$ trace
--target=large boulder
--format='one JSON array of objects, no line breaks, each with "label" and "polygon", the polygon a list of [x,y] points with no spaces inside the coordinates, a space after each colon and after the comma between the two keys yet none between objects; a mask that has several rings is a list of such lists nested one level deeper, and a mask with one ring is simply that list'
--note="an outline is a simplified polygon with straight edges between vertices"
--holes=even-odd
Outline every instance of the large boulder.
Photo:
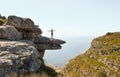
[{"label": "large boulder", "polygon": [[42,32],[40,28],[37,27],[39,26],[36,26],[32,20],[28,18],[23,18],[15,16],[9,16],[6,24],[9,25],[13,26],[19,30],[21,31],[21,30],[29,32],[33,32],[39,34],[43,33]]},{"label": "large boulder", "polygon": [[0,41],[0,77],[5,77],[5,75],[11,73],[11,72],[22,73],[29,72],[33,72],[38,70],[41,64],[41,62],[38,58],[40,54],[39,53],[36,49],[32,44],[30,41],[26,41],[28,42],[24,41],[25,42],[20,41],[7,41],[3,40],[5,41]]},{"label": "large boulder", "polygon": [[2,25],[4,26],[0,26],[0,39],[6,39],[13,40],[17,40],[21,39],[21,35],[17,30],[15,27],[8,25]]}]

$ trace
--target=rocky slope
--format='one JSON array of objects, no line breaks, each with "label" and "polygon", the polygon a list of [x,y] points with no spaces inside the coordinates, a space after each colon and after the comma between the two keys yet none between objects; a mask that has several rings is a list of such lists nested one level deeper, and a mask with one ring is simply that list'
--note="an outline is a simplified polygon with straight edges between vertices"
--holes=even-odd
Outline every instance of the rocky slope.
[{"label": "rocky slope", "polygon": [[52,38],[44,37],[40,34],[42,34],[42,30],[36,25],[34,23],[31,19],[27,18],[23,18],[15,16],[9,16],[7,20],[6,18],[6,23],[3,24],[5,25],[0,25],[0,77],[5,77],[9,74],[14,72],[15,73],[19,76],[21,74],[33,72],[36,72],[42,68],[43,68],[42,66],[46,67],[44,65],[43,59],[44,53],[46,49],[61,49],[61,44],[64,44],[65,42],[65,41],[57,39]]},{"label": "rocky slope", "polygon": [[91,47],[84,53],[69,61],[69,62],[65,67],[64,71],[65,75],[69,76],[70,77],[120,77],[120,32],[116,32],[112,33],[108,33],[105,35],[94,39],[91,44]]}]

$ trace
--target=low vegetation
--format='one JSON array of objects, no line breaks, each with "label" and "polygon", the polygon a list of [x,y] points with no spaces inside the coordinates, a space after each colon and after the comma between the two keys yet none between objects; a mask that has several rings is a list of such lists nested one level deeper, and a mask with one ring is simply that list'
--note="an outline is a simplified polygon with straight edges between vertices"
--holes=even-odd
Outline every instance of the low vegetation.
[{"label": "low vegetation", "polygon": [[0,14],[0,25],[6,24],[5,23],[7,20],[5,16],[1,16]]},{"label": "low vegetation", "polygon": [[119,77],[120,75],[120,59],[119,61],[120,55],[120,32],[116,32],[114,33],[108,33],[105,35],[101,37],[94,39],[91,45],[90,49],[83,54],[82,54],[71,60],[69,62],[65,67],[64,72],[65,75],[71,77]]},{"label": "low vegetation", "polygon": [[42,63],[41,67],[37,72],[37,73],[42,74],[46,74],[51,77],[57,77],[57,72],[52,68],[43,64]]}]

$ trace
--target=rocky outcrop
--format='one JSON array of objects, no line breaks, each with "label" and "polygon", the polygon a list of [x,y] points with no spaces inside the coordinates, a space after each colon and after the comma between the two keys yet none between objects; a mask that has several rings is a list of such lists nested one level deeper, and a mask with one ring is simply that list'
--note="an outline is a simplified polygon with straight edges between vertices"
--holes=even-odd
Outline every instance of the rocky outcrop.
[{"label": "rocky outcrop", "polygon": [[9,74],[14,72],[18,74],[17,75],[25,73],[34,72],[38,71],[38,69],[40,69],[42,63],[42,66],[44,62],[42,59],[44,55],[45,50],[48,49],[61,49],[61,44],[63,44],[66,42],[61,40],[45,37],[44,38],[41,34],[42,32],[40,28],[34,24],[34,23],[31,19],[27,18],[23,18],[15,16],[9,16],[7,20],[6,24],[0,26],[0,77],[6,77],[8,73]]},{"label": "rocky outcrop", "polygon": [[[61,49],[61,44],[64,44],[65,42],[65,41],[58,39],[50,38],[41,36],[42,31],[41,30],[41,29],[37,27],[39,26],[36,26],[32,20],[28,18],[23,18],[15,16],[9,16],[7,20],[6,25],[4,25],[4,26],[8,25],[17,29],[16,32],[17,30],[20,34],[21,38],[21,40],[29,40],[33,42],[34,42],[35,46],[40,53],[41,53],[41,57],[45,56],[44,55],[44,53],[46,49],[49,50],[57,49]],[[9,35],[7,33],[7,37],[8,36],[11,36],[13,39],[14,37],[13,38],[10,33]]]},{"label": "rocky outcrop", "polygon": [[9,16],[8,19],[7,23],[5,24],[13,26],[18,29],[24,30],[30,32],[28,31],[33,32],[38,32],[40,35],[42,32],[40,28],[37,27],[39,26],[36,26],[32,20],[28,18],[23,18],[15,16]]},{"label": "rocky outcrop", "polygon": [[65,42],[65,41],[57,39],[45,37],[39,36],[41,37],[38,37],[34,38],[34,42],[36,46],[36,47],[38,50],[45,49],[51,50],[56,49],[61,49],[61,45],[59,44],[64,44]]},{"label": "rocky outcrop", "polygon": [[21,39],[21,35],[20,32],[18,32],[16,28],[8,25],[3,25],[5,26],[0,26],[0,39],[6,39],[13,40],[17,40]]},{"label": "rocky outcrop", "polygon": [[34,24],[34,23],[31,19],[27,18],[23,18],[15,16],[9,16],[7,21],[6,25],[10,25],[15,27],[21,34],[23,39],[32,39],[43,32],[40,30],[42,29],[38,28],[38,26]]},{"label": "rocky outcrop", "polygon": [[36,49],[40,52],[42,58],[44,56],[45,50],[52,50],[61,49],[63,47],[60,45],[65,43],[65,41],[58,39],[51,38],[40,36],[35,38],[34,37],[34,41]]},{"label": "rocky outcrop", "polygon": [[66,66],[64,70],[64,73],[70,77],[119,77],[120,75],[120,32],[117,32],[111,33],[110,32],[105,35],[98,38],[96,38],[92,41],[91,46],[84,54],[82,54],[71,60],[69,62]]},{"label": "rocky outcrop", "polygon": [[46,44],[50,44],[48,43],[55,44],[64,44],[65,42],[65,41],[58,39],[50,38],[41,36],[39,37],[34,38],[34,40],[35,38],[34,43],[38,44],[36,43]]},{"label": "rocky outcrop", "polygon": [[3,41],[4,40],[0,41],[0,69],[3,69],[1,70],[0,71],[0,77],[5,77],[5,75],[10,73],[13,72],[19,73],[32,72],[38,70],[40,68],[41,62],[38,58],[40,55],[39,53],[33,45],[30,45],[33,43],[29,43],[26,41],[27,42],[23,41],[25,42],[19,41],[9,41],[5,40]]}]

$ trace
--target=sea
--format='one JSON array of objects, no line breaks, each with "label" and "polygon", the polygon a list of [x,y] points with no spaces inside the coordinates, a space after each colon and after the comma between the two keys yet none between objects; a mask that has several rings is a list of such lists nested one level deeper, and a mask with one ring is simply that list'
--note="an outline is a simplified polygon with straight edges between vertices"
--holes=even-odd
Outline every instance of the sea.
[{"label": "sea", "polygon": [[64,37],[58,38],[63,40],[67,42],[66,43],[62,45],[62,49],[56,50],[47,50],[46,49],[45,54],[43,58],[46,64],[51,64],[57,66],[63,66],[69,62],[69,60],[83,53],[89,49],[92,41],[94,37],[89,37],[91,36],[87,37],[89,36],[73,36],[75,37],[70,36],[68,37]]}]

